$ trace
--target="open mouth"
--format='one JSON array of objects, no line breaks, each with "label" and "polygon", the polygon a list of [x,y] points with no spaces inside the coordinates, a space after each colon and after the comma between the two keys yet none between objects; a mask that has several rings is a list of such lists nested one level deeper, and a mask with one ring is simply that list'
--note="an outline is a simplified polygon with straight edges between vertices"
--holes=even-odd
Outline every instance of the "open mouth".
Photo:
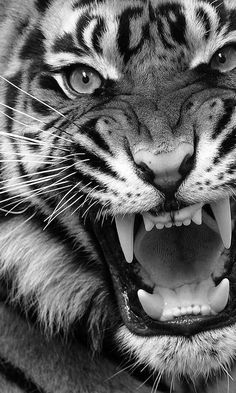
[{"label": "open mouth", "polygon": [[206,330],[231,324],[236,318],[235,286],[234,261],[234,250],[231,246],[233,229],[230,202],[228,198],[208,205],[198,204],[177,211],[156,215],[151,212],[137,215],[128,215],[121,217],[116,217],[116,226],[107,221],[102,229],[96,227],[96,235],[102,247],[102,251],[110,270],[117,299],[120,309],[122,318],[127,327],[135,334],[142,335],[174,334],[187,336]]}]

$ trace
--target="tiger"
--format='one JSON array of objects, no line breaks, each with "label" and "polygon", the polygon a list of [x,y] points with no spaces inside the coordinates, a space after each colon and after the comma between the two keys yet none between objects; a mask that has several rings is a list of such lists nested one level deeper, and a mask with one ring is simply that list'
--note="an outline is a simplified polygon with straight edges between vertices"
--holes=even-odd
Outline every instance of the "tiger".
[{"label": "tiger", "polygon": [[7,288],[7,302],[13,308],[20,307],[46,335],[54,336],[63,333],[63,338],[82,330],[87,339],[88,349],[94,354],[102,353],[108,339],[119,355],[135,368],[145,369],[155,380],[154,391],[160,380],[169,382],[169,392],[186,381],[197,388],[203,381],[206,389],[212,379],[220,381],[222,375],[233,373],[236,356],[235,196],[236,192],[236,4],[233,0],[19,0],[0,0],[0,44],[1,50],[0,73],[0,115],[1,119],[0,168],[0,264],[1,284]]}]

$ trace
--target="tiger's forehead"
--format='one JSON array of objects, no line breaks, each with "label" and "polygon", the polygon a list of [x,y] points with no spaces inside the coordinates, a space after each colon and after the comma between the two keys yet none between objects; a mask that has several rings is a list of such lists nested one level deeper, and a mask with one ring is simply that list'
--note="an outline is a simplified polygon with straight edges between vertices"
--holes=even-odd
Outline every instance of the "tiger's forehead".
[{"label": "tiger's forehead", "polygon": [[[141,0],[95,0],[53,0],[42,21],[42,28],[47,41],[46,61],[52,66],[60,66],[79,61],[97,68],[104,76],[113,79],[118,79],[121,72],[127,65],[136,72],[135,59],[140,71],[145,72],[147,67],[161,67],[165,70],[167,61],[173,71],[177,68],[180,72],[185,66],[193,67],[200,63],[208,61],[214,52],[230,40],[236,40],[236,21],[234,26],[236,5],[230,0],[151,0],[147,1]],[[170,63],[170,57],[174,55],[175,60]]]}]

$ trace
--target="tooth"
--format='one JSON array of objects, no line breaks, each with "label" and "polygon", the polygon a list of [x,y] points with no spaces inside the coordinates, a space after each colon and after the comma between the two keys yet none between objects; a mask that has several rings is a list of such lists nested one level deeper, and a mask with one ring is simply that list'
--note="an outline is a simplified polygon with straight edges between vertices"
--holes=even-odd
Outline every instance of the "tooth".
[{"label": "tooth", "polygon": [[193,315],[199,315],[201,313],[201,309],[200,306],[197,305],[193,307]]},{"label": "tooth", "polygon": [[184,225],[185,226],[189,226],[191,224],[191,220],[190,219],[186,219],[186,221],[185,219],[183,223]]},{"label": "tooth", "polygon": [[159,230],[162,230],[164,228],[164,224],[156,224],[156,228]]},{"label": "tooth", "polygon": [[116,216],[115,220],[116,222],[117,231],[121,247],[127,262],[130,263],[133,261],[133,250],[134,246],[133,231],[134,227],[135,215],[128,215],[124,216]]},{"label": "tooth", "polygon": [[185,307],[181,307],[181,315],[184,316],[187,314],[187,308]]},{"label": "tooth", "polygon": [[138,297],[141,304],[144,310],[148,316],[155,320],[160,320],[161,317],[163,312],[164,302],[162,296],[156,293],[154,294],[150,294],[143,290],[139,290],[138,293]]},{"label": "tooth", "polygon": [[226,199],[215,202],[210,205],[214,214],[219,230],[222,239],[223,245],[224,243],[225,248],[229,249],[231,245],[232,231],[231,218],[231,214],[230,203],[229,198],[226,198]]},{"label": "tooth", "polygon": [[223,279],[220,284],[216,287],[210,290],[209,297],[209,304],[214,312],[218,314],[219,313],[224,310],[227,304],[229,297],[229,280],[227,279]]},{"label": "tooth", "polygon": [[203,316],[207,316],[211,314],[210,306],[208,305],[202,305],[201,308],[201,313]]},{"label": "tooth", "polygon": [[198,210],[196,214],[193,216],[192,221],[197,225],[201,225],[202,223],[202,209],[201,209],[199,210]]},{"label": "tooth", "polygon": [[192,315],[193,314],[193,310],[192,306],[188,306],[187,309],[187,313],[188,315]]},{"label": "tooth", "polygon": [[180,227],[184,224],[181,222],[175,222],[175,226],[178,227]]},{"label": "tooth", "polygon": [[169,223],[165,224],[165,227],[168,228],[168,229],[173,227],[173,224],[172,223]]},{"label": "tooth", "polygon": [[144,214],[143,215],[143,219],[145,228],[147,232],[149,232],[154,228],[155,224],[151,221],[149,217]]},{"label": "tooth", "polygon": [[171,309],[169,310],[165,310],[163,313],[163,315],[161,319],[163,321],[169,321],[174,319],[174,315],[172,310]]},{"label": "tooth", "polygon": [[182,314],[181,313],[180,309],[176,307],[176,308],[173,309],[173,313],[174,317],[178,317]]}]

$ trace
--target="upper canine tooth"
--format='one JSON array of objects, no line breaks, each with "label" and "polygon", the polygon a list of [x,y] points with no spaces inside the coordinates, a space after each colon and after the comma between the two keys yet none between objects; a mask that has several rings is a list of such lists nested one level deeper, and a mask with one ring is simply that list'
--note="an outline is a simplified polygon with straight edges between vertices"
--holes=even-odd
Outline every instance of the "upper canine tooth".
[{"label": "upper canine tooth", "polygon": [[147,232],[149,232],[153,229],[155,225],[146,214],[143,214],[143,219],[145,228]]},{"label": "upper canine tooth", "polygon": [[116,216],[115,220],[116,222],[117,231],[121,247],[124,254],[125,258],[128,263],[132,263],[133,259],[134,237],[133,236],[134,227],[135,215],[126,215],[124,216]]},{"label": "upper canine tooth", "polygon": [[149,293],[143,290],[139,290],[138,293],[138,297],[141,304],[144,310],[148,316],[155,320],[160,320],[162,316],[163,312],[164,305],[164,301],[161,295],[157,294],[158,293],[153,294],[149,294]]},{"label": "upper canine tooth", "polygon": [[232,233],[231,214],[230,203],[229,198],[228,198],[215,202],[214,202],[210,204],[211,207],[215,217],[224,246],[228,249],[231,245]]},{"label": "upper canine tooth", "polygon": [[209,299],[209,305],[210,305],[213,312],[217,313],[217,314],[224,310],[228,302],[229,296],[229,280],[227,279],[223,279],[220,284],[216,287],[210,290],[208,297]]}]

